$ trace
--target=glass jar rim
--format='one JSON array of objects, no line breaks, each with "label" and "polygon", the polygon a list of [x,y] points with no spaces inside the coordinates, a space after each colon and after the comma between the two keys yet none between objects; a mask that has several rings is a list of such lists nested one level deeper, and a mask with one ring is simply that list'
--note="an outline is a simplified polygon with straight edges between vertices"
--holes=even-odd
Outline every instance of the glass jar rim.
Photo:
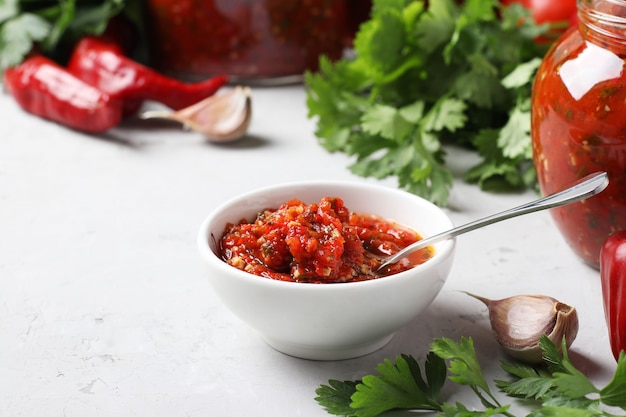
[{"label": "glass jar rim", "polygon": [[577,0],[578,16],[580,24],[584,26],[583,34],[585,38],[592,41],[596,40],[608,45],[618,45],[623,48],[626,43],[626,0]]}]

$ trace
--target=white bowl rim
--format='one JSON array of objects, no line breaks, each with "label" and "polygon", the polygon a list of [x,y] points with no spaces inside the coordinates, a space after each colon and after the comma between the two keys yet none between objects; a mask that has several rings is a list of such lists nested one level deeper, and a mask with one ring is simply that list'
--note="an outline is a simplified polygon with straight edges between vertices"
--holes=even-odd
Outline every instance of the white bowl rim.
[{"label": "white bowl rim", "polygon": [[456,238],[451,238],[435,244],[437,250],[433,258],[408,270],[395,274],[369,280],[334,283],[315,283],[284,281],[251,274],[229,265],[217,256],[209,243],[209,226],[215,217],[229,207],[251,197],[260,195],[267,192],[295,187],[310,186],[334,186],[367,189],[373,188],[395,193],[402,193],[417,200],[442,214],[449,224],[448,227],[453,227],[452,221],[444,211],[433,203],[422,197],[407,191],[378,184],[355,182],[343,180],[306,180],[302,181],[285,182],[259,188],[243,193],[224,202],[213,209],[204,219],[197,234],[197,245],[202,257],[208,261],[216,264],[220,269],[224,269],[226,273],[233,273],[243,279],[249,279],[252,284],[259,285],[284,286],[288,288],[305,288],[309,291],[332,291],[332,288],[350,288],[390,284],[395,280],[416,279],[410,273],[435,267],[434,259],[443,261],[454,254],[454,250],[456,243]]}]

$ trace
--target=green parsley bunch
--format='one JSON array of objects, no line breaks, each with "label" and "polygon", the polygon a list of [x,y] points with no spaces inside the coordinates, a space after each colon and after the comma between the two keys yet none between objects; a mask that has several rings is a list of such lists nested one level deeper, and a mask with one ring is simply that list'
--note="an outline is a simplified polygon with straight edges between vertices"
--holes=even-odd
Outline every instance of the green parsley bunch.
[{"label": "green parsley bunch", "polygon": [[354,56],[333,62],[321,57],[319,71],[306,73],[307,103],[310,118],[317,118],[316,133],[322,146],[332,152],[343,152],[356,158],[350,168],[356,175],[379,178],[396,176],[400,187],[442,205],[447,203],[453,177],[446,165],[444,145],[451,144],[475,149],[482,161],[464,174],[466,179],[490,190],[528,187],[535,184],[530,135],[530,97],[534,75],[549,45],[536,40],[548,35],[550,25],[536,25],[527,10],[517,4],[507,7],[501,6],[497,0],[467,0],[458,4],[453,0],[374,0],[371,19],[361,25],[354,42]]},{"label": "green parsley bunch", "polygon": [[[423,367],[424,377],[417,361],[411,355],[401,355],[393,362],[386,360],[377,367],[377,374],[364,376],[360,381],[346,381],[330,380],[328,385],[321,385],[316,391],[316,401],[325,408],[329,414],[359,417],[374,417],[387,411],[398,409],[434,411],[441,417],[485,417],[499,415],[514,417],[510,410],[510,404],[502,404],[492,391],[483,374],[471,338],[462,338],[458,343],[446,338],[434,339]],[[595,387],[584,374],[577,369],[569,359],[564,340],[560,351],[545,334],[540,341],[545,366],[536,368],[520,363],[501,363],[502,368],[509,376],[510,380],[495,380],[496,386],[509,397],[524,399],[532,409],[528,417],[614,417],[626,415],[626,355],[622,351],[613,379],[602,389]],[[441,400],[441,391],[447,379],[462,386],[469,386],[483,405],[484,410],[472,410],[460,403],[451,404]]]}]

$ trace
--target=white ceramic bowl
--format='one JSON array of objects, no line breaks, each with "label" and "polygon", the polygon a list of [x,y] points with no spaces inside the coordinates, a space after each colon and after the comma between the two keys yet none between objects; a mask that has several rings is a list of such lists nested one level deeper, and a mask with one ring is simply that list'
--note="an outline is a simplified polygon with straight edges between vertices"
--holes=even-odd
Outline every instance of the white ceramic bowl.
[{"label": "white ceramic bowl", "polygon": [[320,360],[339,360],[365,355],[380,348],[389,342],[397,330],[410,322],[432,302],[446,281],[454,257],[455,241],[449,240],[435,245],[435,256],[425,263],[399,274],[362,282],[319,284],[285,282],[253,275],[226,264],[216,254],[215,241],[221,237],[228,222],[236,223],[243,218],[253,220],[258,212],[266,208],[276,208],[285,201],[297,198],[309,204],[329,196],[340,197],[351,211],[378,215],[412,228],[424,237],[453,227],[451,220],[440,208],[420,197],[400,190],[366,183],[352,182],[315,181],[278,185],[247,193],[219,206],[205,219],[198,232],[198,247],[207,268],[209,281],[223,303],[237,316],[260,333],[266,342],[278,351],[301,358]]}]

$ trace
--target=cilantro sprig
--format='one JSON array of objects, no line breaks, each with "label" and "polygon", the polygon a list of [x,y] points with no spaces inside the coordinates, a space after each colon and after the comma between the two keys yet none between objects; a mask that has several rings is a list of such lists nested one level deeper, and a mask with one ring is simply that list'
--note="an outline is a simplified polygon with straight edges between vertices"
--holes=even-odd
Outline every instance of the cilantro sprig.
[{"label": "cilantro sprig", "polygon": [[36,47],[43,53],[54,56],[61,52],[64,41],[75,40],[86,34],[99,34],[103,32],[109,19],[122,11],[125,6],[125,0],[1,0],[0,5],[0,71],[20,63],[28,53]]},{"label": "cilantro sprig", "polygon": [[[386,360],[376,368],[377,374],[368,375],[357,381],[345,381],[331,380],[317,389],[315,400],[331,414],[358,417],[375,417],[387,411],[398,409],[436,411],[440,417],[484,417],[496,415],[515,417],[510,411],[511,405],[501,403],[484,376],[471,338],[463,338],[458,342],[445,338],[434,339],[425,361],[423,373],[416,359],[409,355],[399,355],[394,362]],[[501,366],[508,376],[509,380],[494,380],[494,385],[509,398],[523,398],[532,409],[528,417],[613,417],[626,415],[626,354],[621,353],[613,379],[604,387],[599,389],[580,371],[576,368],[569,358],[565,342],[560,349],[546,336],[541,336],[540,345],[543,352],[544,366],[536,367],[520,363],[501,362]],[[446,380],[469,387],[479,399],[484,408],[480,410],[472,409],[459,402],[452,404],[441,400],[441,392]]]},{"label": "cilantro sprig", "polygon": [[322,57],[319,72],[306,74],[308,117],[316,119],[316,134],[322,146],[332,152],[343,152],[356,158],[350,168],[355,174],[375,178],[396,177],[399,186],[442,205],[447,203],[452,182],[452,173],[446,166],[444,145],[449,143],[473,148],[481,156],[481,162],[466,173],[464,177],[486,189],[526,187],[535,183],[530,137],[530,99],[533,77],[548,45],[536,42],[537,37],[548,34],[549,25],[536,25],[525,8],[518,5],[503,8],[497,0],[466,0],[460,5],[452,0],[404,0],[374,0],[370,19],[361,25],[354,42],[355,56],[334,62]]}]

